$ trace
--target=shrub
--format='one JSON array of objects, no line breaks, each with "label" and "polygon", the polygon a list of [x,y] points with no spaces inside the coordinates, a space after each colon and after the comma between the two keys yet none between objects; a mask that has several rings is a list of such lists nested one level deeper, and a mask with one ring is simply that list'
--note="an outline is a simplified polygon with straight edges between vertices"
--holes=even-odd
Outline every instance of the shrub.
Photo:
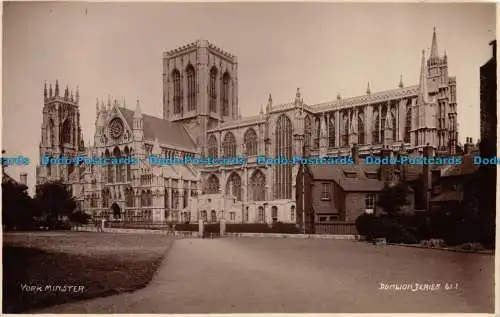
[{"label": "shrub", "polygon": [[373,237],[373,222],[375,221],[376,217],[372,214],[366,214],[366,213],[361,215],[357,218],[355,222],[356,228],[359,234],[367,237],[370,241]]}]

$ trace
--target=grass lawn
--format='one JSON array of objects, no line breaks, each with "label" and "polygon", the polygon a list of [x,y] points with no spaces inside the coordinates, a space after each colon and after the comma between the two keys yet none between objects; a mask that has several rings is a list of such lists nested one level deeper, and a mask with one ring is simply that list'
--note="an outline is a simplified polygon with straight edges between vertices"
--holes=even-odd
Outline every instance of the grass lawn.
[{"label": "grass lawn", "polygon": [[[131,291],[144,287],[150,281],[173,242],[173,238],[157,235],[74,232],[35,232],[31,233],[3,233],[3,313],[18,313],[27,312],[33,309],[78,300],[104,296]],[[76,285],[75,291],[71,291],[67,288],[54,289],[53,286]],[[30,291],[25,286],[35,286]]]}]

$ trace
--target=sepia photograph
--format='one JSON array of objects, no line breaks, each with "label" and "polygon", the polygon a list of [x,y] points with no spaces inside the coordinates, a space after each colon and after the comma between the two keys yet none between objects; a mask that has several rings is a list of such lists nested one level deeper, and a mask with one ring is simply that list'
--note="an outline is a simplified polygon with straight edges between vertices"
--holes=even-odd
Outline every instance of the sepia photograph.
[{"label": "sepia photograph", "polygon": [[2,82],[2,313],[8,314],[149,314],[388,313],[495,313],[495,267],[497,156],[496,3],[382,3],[230,2],[196,3],[142,2],[4,1],[3,5]]}]

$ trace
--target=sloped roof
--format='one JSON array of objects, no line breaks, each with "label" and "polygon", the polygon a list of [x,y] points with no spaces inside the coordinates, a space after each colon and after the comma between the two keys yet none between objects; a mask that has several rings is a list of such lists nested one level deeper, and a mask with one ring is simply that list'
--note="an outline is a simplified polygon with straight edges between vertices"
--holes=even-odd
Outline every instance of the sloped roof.
[{"label": "sloped roof", "polygon": [[[160,145],[168,145],[181,148],[189,151],[196,152],[196,145],[187,132],[181,123],[173,122],[145,114],[143,114],[143,126],[144,138],[147,140],[153,141],[158,138]],[[122,107],[118,108],[131,128],[133,125],[133,121],[134,111]]]},{"label": "sloped roof", "polygon": [[462,156],[462,164],[458,165],[451,165],[445,169],[442,170],[441,176],[444,177],[450,177],[457,176],[468,175],[473,173],[479,169],[479,165],[474,164],[473,159],[474,155],[470,154],[469,154]]},{"label": "sloped roof", "polygon": [[220,127],[216,127],[209,130],[216,130],[228,128],[236,127],[250,124],[257,123],[264,120],[264,118],[259,115],[254,116],[244,117],[243,117],[237,120],[228,122],[221,123]]},{"label": "sloped roof", "polygon": [[[378,179],[372,179],[367,177],[366,173],[374,173],[378,172],[379,167],[375,165],[368,165],[361,163],[362,164],[346,165],[311,165],[308,167],[314,180],[331,180],[337,183],[344,190],[354,192],[361,191],[359,192],[370,191],[381,191],[384,187],[384,182]],[[355,174],[354,178],[348,178],[345,172]]]}]

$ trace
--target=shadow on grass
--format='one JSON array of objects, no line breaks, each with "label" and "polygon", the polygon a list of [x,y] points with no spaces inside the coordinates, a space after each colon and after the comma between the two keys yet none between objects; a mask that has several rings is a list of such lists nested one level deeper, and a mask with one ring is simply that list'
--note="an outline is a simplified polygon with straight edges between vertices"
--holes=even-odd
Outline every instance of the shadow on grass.
[{"label": "shadow on grass", "polygon": [[[166,252],[152,252],[148,254],[139,256],[133,252],[125,252],[94,255],[90,256],[78,254],[61,253],[19,246],[3,246],[3,313],[22,313],[72,301],[112,295],[120,293],[133,291],[144,287],[150,282],[161,263]],[[174,240],[170,240],[167,252]],[[74,286],[74,288],[65,287],[63,286]],[[61,288],[55,289],[56,285]]]}]

